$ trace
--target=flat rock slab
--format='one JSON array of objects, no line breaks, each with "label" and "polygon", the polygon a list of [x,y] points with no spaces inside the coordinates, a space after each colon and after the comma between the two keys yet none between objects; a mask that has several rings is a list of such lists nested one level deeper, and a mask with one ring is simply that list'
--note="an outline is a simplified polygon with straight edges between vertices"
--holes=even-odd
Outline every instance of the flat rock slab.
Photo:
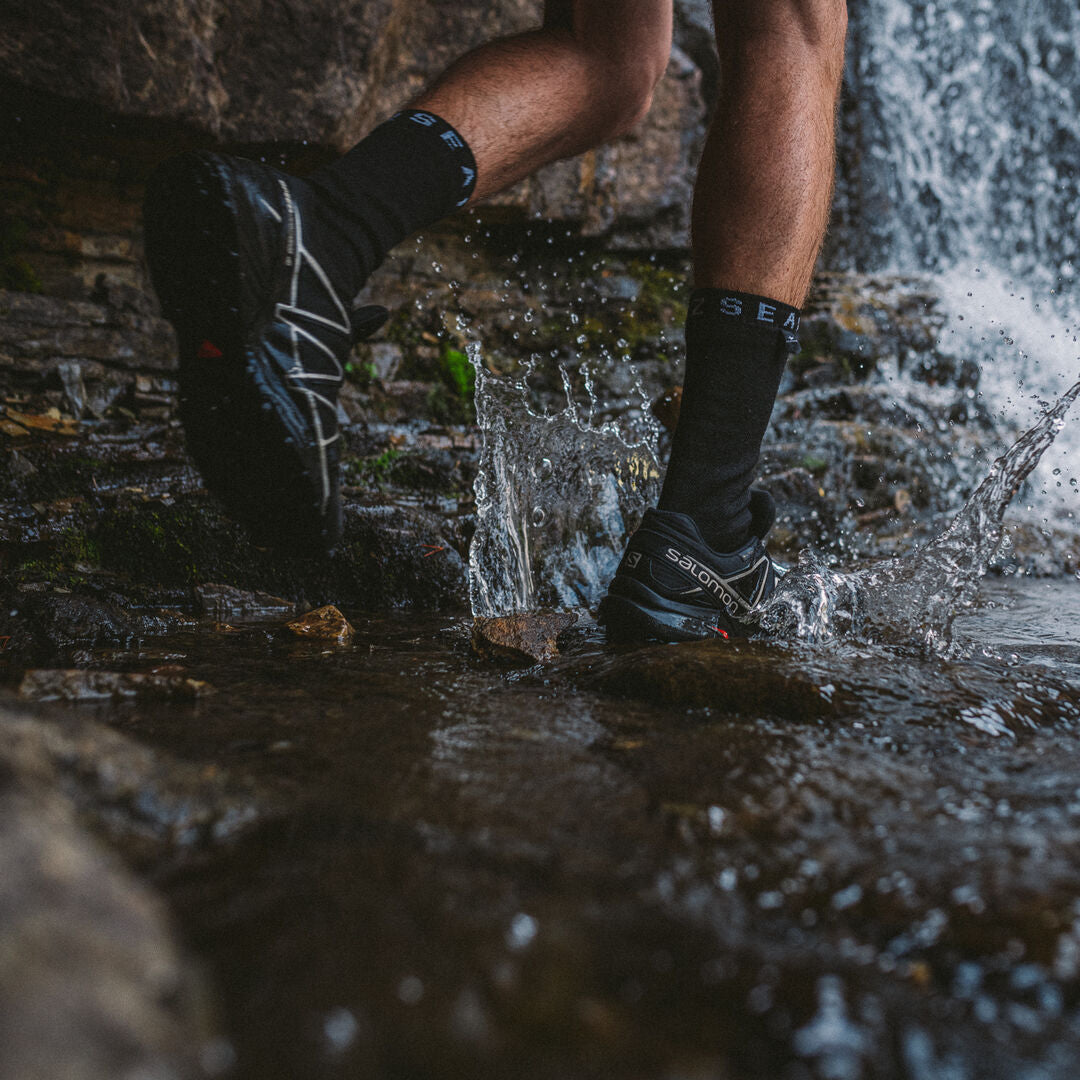
[{"label": "flat rock slab", "polygon": [[478,617],[473,620],[472,645],[475,652],[485,659],[514,663],[543,663],[558,657],[557,637],[577,622],[577,614],[570,612],[540,612],[496,617]]},{"label": "flat rock slab", "polygon": [[297,636],[336,642],[340,644],[347,644],[355,633],[354,629],[342,613],[331,604],[308,613],[300,618],[287,624],[287,628]]},{"label": "flat rock slab", "polygon": [[19,696],[25,700],[101,701],[140,698],[193,700],[215,692],[208,682],[189,678],[179,673],[128,673],[78,669],[29,669],[25,674],[19,687]]}]

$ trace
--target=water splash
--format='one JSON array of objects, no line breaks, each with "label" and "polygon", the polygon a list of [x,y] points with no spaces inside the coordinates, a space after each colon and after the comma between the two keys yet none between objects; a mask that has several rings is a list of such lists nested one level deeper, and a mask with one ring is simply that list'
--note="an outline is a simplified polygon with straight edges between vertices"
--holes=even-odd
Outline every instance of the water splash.
[{"label": "water splash", "polygon": [[590,606],[596,604],[617,566],[627,534],[657,497],[661,472],[653,439],[629,440],[614,423],[595,424],[596,404],[589,385],[589,406],[583,410],[574,399],[570,377],[563,371],[566,407],[546,416],[531,406],[527,380],[496,376],[485,369],[478,345],[469,345],[468,353],[476,371],[476,409],[483,440],[476,483],[477,527],[470,549],[470,597],[473,614],[488,616],[553,607]]},{"label": "water splash", "polygon": [[921,644],[938,653],[948,649],[954,619],[973,609],[980,579],[1004,545],[1003,517],[1011,501],[1063,426],[1065,415],[1080,392],[1078,381],[1002,456],[946,529],[935,539],[909,555],[876,562],[854,571],[842,572],[825,566],[812,552],[805,553],[757,616],[762,629],[779,636],[818,643],[842,637],[898,644]]}]

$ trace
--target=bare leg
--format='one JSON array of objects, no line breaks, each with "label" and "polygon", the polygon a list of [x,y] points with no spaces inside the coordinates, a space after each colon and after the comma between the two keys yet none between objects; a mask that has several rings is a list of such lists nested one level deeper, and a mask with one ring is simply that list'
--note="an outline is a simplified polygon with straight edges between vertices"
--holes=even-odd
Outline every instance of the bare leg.
[{"label": "bare leg", "polygon": [[696,286],[734,289],[775,299],[800,307],[804,301],[829,214],[833,184],[835,112],[842,72],[846,19],[845,0],[713,0],[717,39],[721,62],[721,96],[703,154],[694,195],[692,233]]},{"label": "bare leg", "polygon": [[455,62],[434,84],[413,103],[413,107],[431,111],[453,125],[467,142],[477,162],[477,183],[473,199],[488,197],[551,161],[577,154],[630,129],[647,112],[655,85],[663,74],[671,47],[672,0],[549,0],[543,29],[488,43]]}]

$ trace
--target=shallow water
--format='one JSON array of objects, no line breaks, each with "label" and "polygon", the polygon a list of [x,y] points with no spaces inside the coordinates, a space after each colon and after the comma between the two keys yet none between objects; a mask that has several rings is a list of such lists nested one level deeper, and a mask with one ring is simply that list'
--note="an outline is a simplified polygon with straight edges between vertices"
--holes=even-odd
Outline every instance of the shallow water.
[{"label": "shallow water", "polygon": [[353,617],[358,633],[352,646],[325,648],[264,625],[226,636],[206,628],[131,652],[99,651],[80,660],[111,669],[177,664],[218,691],[195,705],[114,705],[96,713],[113,725],[252,788],[261,823],[222,843],[195,839],[166,855],[142,855],[143,867],[169,898],[188,946],[206,964],[219,989],[228,1040],[208,1052],[209,1064],[234,1062],[239,1077],[913,1077],[1074,1077],[1080,1037],[1080,583],[994,579],[978,612],[955,626],[972,657],[945,661],[914,648],[753,642],[614,649],[589,623],[570,633],[553,668],[495,669],[470,655],[466,619]]}]

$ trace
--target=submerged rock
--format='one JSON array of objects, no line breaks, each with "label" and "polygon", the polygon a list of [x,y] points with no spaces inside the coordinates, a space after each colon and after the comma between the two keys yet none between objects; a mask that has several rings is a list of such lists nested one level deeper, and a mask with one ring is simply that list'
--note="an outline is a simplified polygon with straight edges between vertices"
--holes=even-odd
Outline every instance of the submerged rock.
[{"label": "submerged rock", "polygon": [[26,700],[100,701],[145,698],[194,700],[214,692],[213,687],[207,682],[186,677],[177,673],[131,673],[76,669],[31,669],[26,672],[19,687],[19,696]]},{"label": "submerged rock", "polygon": [[296,613],[296,603],[264,592],[252,592],[221,584],[196,585],[195,593],[203,614],[219,622],[244,622],[277,620]]},{"label": "submerged rock", "polygon": [[557,637],[577,622],[577,614],[570,612],[539,612],[495,617],[478,617],[473,620],[472,645],[475,652],[483,658],[500,662],[523,663],[547,662],[558,656]]},{"label": "submerged rock", "polygon": [[327,605],[303,616],[287,624],[288,629],[297,636],[334,641],[340,644],[347,644],[355,634],[354,629],[343,614],[334,605]]},{"label": "submerged rock", "polygon": [[702,641],[673,645],[653,645],[605,661],[588,677],[592,683],[606,692],[663,705],[686,707],[707,707],[748,716],[771,715],[797,721],[847,716],[855,709],[855,698],[849,687],[838,687],[838,681],[825,658],[807,655],[792,656],[772,649],[764,642]]}]

